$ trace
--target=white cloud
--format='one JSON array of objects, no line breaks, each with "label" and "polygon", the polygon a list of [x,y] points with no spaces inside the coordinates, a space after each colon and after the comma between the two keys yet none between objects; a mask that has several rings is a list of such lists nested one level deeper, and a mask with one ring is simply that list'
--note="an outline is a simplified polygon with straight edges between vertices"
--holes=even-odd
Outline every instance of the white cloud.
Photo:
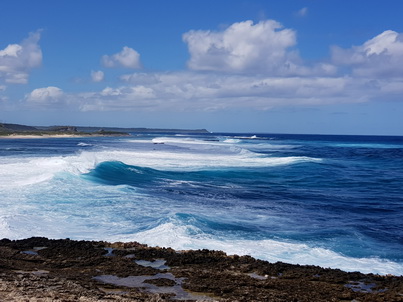
[{"label": "white cloud", "polygon": [[296,43],[296,34],[294,30],[284,28],[281,24],[273,20],[266,20],[255,24],[251,21],[246,21],[233,24],[223,31],[216,32],[201,30],[193,30],[188,32],[183,35],[183,40],[187,43],[191,57],[188,63],[189,68],[195,70],[223,71],[230,72],[254,72],[265,73],[275,75],[288,75],[301,73],[300,66],[300,58],[296,52],[290,50]]},{"label": "white cloud", "polygon": [[125,83],[118,87],[107,87],[99,91],[74,94],[68,94],[55,87],[40,88],[35,90],[25,98],[31,107],[44,108],[64,108],[75,111],[134,111],[138,112],[151,111],[155,112],[202,111],[215,111],[231,109],[264,110],[286,106],[317,106],[329,104],[365,102],[371,100],[399,96],[403,95],[403,79],[386,79],[378,80],[345,76],[324,76],[307,77],[295,76],[291,77],[239,74],[235,75],[209,72],[188,72],[145,73],[140,76],[141,84],[136,74],[123,76]]},{"label": "white cloud", "polygon": [[141,67],[140,58],[140,54],[135,50],[126,46],[124,47],[123,47],[122,51],[111,56],[105,55],[102,58],[102,62],[105,67],[113,68],[114,67],[123,67],[127,68],[140,69]]},{"label": "white cloud", "polygon": [[[228,109],[244,109],[267,110],[272,108],[290,105],[294,106],[319,105],[341,103],[364,102],[386,93],[403,93],[403,86],[399,86],[397,81],[393,84],[386,81],[379,81],[375,83],[371,80],[357,79],[350,77],[288,77],[256,75],[232,75],[215,73],[181,72],[172,72],[170,73],[151,73],[149,84],[139,85],[137,75],[126,75],[126,84],[116,88],[108,87],[99,92],[78,95],[70,97],[79,101],[79,110],[88,111],[172,111],[212,111]],[[389,87],[389,92],[379,89]],[[141,78],[145,80],[147,74],[143,74]]]},{"label": "white cloud", "polygon": [[104,80],[104,72],[102,71],[91,71],[91,78],[93,82],[100,82]]},{"label": "white cloud", "polygon": [[148,73],[136,73],[132,74],[126,74],[121,76],[120,79],[124,82],[128,82],[139,85],[148,85],[158,83],[159,79],[158,74]]},{"label": "white cloud", "polygon": [[0,50],[0,82],[15,84],[26,84],[28,81],[29,74],[33,68],[36,68],[40,66],[42,62],[42,52],[38,44],[40,37],[40,32],[39,31],[30,34],[28,38],[21,42],[21,44],[11,44],[2,50]]},{"label": "white cloud", "polygon": [[392,77],[403,77],[403,34],[391,30],[387,30],[375,37],[367,41],[362,45],[353,47],[349,49],[343,49],[336,46],[332,47],[332,59],[335,64],[342,65],[346,65],[352,67],[352,73],[357,76],[371,77],[375,76]]},{"label": "white cloud", "polygon": [[5,91],[6,90],[6,86],[4,85],[0,85],[0,91]]},{"label": "white cloud", "polygon": [[115,89],[110,87],[107,87],[101,91],[100,94],[100,95],[105,96],[116,96],[121,95],[121,91],[120,93],[119,89]]},{"label": "white cloud", "polygon": [[6,57],[4,56],[14,57],[18,57],[18,53],[22,50],[22,47],[20,45],[16,44],[9,44],[4,50],[0,50],[0,57]]},{"label": "white cloud", "polygon": [[[191,31],[182,36],[189,46],[190,56],[189,66],[192,70],[176,72],[138,72],[119,76],[122,83],[118,86],[108,86],[98,91],[73,94],[65,93],[58,87],[37,88],[25,97],[26,103],[32,107],[45,108],[54,107],[85,111],[158,111],[163,112],[176,111],[213,111],[231,109],[245,109],[264,110],[284,106],[312,106],[341,103],[365,102],[371,100],[396,99],[403,94],[403,66],[399,63],[403,60],[402,35],[392,31],[387,31],[361,45],[346,49],[333,47],[331,60],[319,62],[312,66],[305,65],[296,52],[289,49],[296,45],[296,33],[292,30],[282,28],[280,24],[274,21],[266,21],[255,24],[249,21],[234,24],[221,32],[199,31]],[[104,63],[110,67],[129,66],[131,49],[126,47],[120,53],[105,57]],[[3,53],[19,55],[18,46],[3,49]],[[102,79],[104,74],[100,71],[92,71],[92,80]],[[353,70],[341,76],[339,70],[346,71],[346,67]]]},{"label": "white cloud", "polygon": [[62,90],[60,88],[52,86],[47,87],[35,89],[30,93],[26,96],[26,101],[32,104],[39,105],[50,106],[50,105],[59,103],[62,101],[64,94]]},{"label": "white cloud", "polygon": [[133,86],[123,86],[116,88],[106,87],[100,92],[80,94],[74,97],[75,99],[79,101],[78,110],[85,111],[114,111],[119,110],[128,111],[141,109],[154,108],[155,110],[155,103],[158,102],[152,88],[139,85]]},{"label": "white cloud", "polygon": [[297,14],[298,16],[303,17],[307,15],[308,13],[308,9],[309,8],[305,7],[301,9],[297,12]]}]

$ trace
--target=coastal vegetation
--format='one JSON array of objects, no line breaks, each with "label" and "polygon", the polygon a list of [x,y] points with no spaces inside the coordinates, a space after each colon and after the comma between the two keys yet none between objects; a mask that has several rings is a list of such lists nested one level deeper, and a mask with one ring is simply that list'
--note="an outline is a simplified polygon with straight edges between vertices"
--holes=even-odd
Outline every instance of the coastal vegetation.
[{"label": "coastal vegetation", "polygon": [[0,123],[0,136],[6,137],[27,136],[37,137],[66,135],[73,136],[80,136],[103,135],[128,135],[128,133],[115,132],[109,131],[105,131],[101,130],[90,133],[91,132],[86,132],[78,131],[77,127],[71,126],[63,126],[47,127],[39,128],[31,126],[22,125],[16,124],[8,124]]},{"label": "coastal vegetation", "polygon": [[67,126],[30,126],[18,124],[0,123],[0,137],[16,137],[20,136],[27,137],[25,136],[34,137],[61,136],[128,136],[132,133],[184,133],[188,134],[191,133],[195,134],[200,133],[210,133],[205,129],[188,130],[184,129],[161,129],[139,128],[125,128],[103,127],[89,127]]}]

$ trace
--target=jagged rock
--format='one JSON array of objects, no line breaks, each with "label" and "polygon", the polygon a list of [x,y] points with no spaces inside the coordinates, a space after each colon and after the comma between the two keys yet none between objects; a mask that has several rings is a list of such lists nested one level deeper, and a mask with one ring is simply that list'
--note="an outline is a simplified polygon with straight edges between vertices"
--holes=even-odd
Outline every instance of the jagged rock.
[{"label": "jagged rock", "polygon": [[[403,277],[353,273],[313,266],[293,265],[279,262],[273,263],[255,259],[249,256],[227,256],[224,252],[207,250],[185,251],[179,252],[169,248],[150,247],[135,242],[129,243],[115,243],[88,241],[78,241],[66,239],[53,240],[41,237],[34,237],[27,239],[14,241],[6,239],[0,240],[0,301],[171,301],[178,291],[189,296],[182,299],[189,301],[265,301],[403,301]],[[137,264],[141,260],[153,261],[164,258],[167,265],[161,269]],[[154,293],[151,289],[160,288],[159,293]]]}]

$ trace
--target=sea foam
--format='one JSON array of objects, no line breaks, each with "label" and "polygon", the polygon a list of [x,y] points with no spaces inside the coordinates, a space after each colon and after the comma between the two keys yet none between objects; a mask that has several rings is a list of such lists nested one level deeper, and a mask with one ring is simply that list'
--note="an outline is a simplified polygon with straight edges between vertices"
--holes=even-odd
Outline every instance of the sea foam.
[{"label": "sea foam", "polygon": [[126,236],[119,236],[115,238],[107,238],[122,241],[140,241],[152,246],[171,247],[177,250],[204,249],[221,250],[225,252],[229,255],[247,255],[272,262],[282,261],[294,264],[313,265],[318,265],[327,268],[338,268],[347,271],[359,271],[365,273],[375,273],[383,275],[388,274],[401,275],[403,271],[403,265],[392,261],[376,258],[354,258],[345,256],[323,248],[315,247],[311,247],[306,244],[288,242],[272,240],[232,240],[224,239],[220,240],[205,234],[194,226],[186,225],[177,225],[171,222],[159,226],[150,230]]}]

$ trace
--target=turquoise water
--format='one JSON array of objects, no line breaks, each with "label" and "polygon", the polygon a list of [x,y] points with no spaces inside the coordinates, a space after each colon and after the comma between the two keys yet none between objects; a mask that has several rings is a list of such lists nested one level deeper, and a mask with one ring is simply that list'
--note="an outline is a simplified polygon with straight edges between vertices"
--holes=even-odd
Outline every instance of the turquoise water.
[{"label": "turquoise water", "polygon": [[223,250],[230,254],[248,254],[264,260],[318,265],[352,271],[403,275],[403,137],[285,135],[265,134],[145,135],[134,134],[130,137],[99,138],[0,139],[0,236],[15,239],[33,236],[114,241],[138,241],[152,245],[169,246],[178,249],[193,249],[206,248]]}]

